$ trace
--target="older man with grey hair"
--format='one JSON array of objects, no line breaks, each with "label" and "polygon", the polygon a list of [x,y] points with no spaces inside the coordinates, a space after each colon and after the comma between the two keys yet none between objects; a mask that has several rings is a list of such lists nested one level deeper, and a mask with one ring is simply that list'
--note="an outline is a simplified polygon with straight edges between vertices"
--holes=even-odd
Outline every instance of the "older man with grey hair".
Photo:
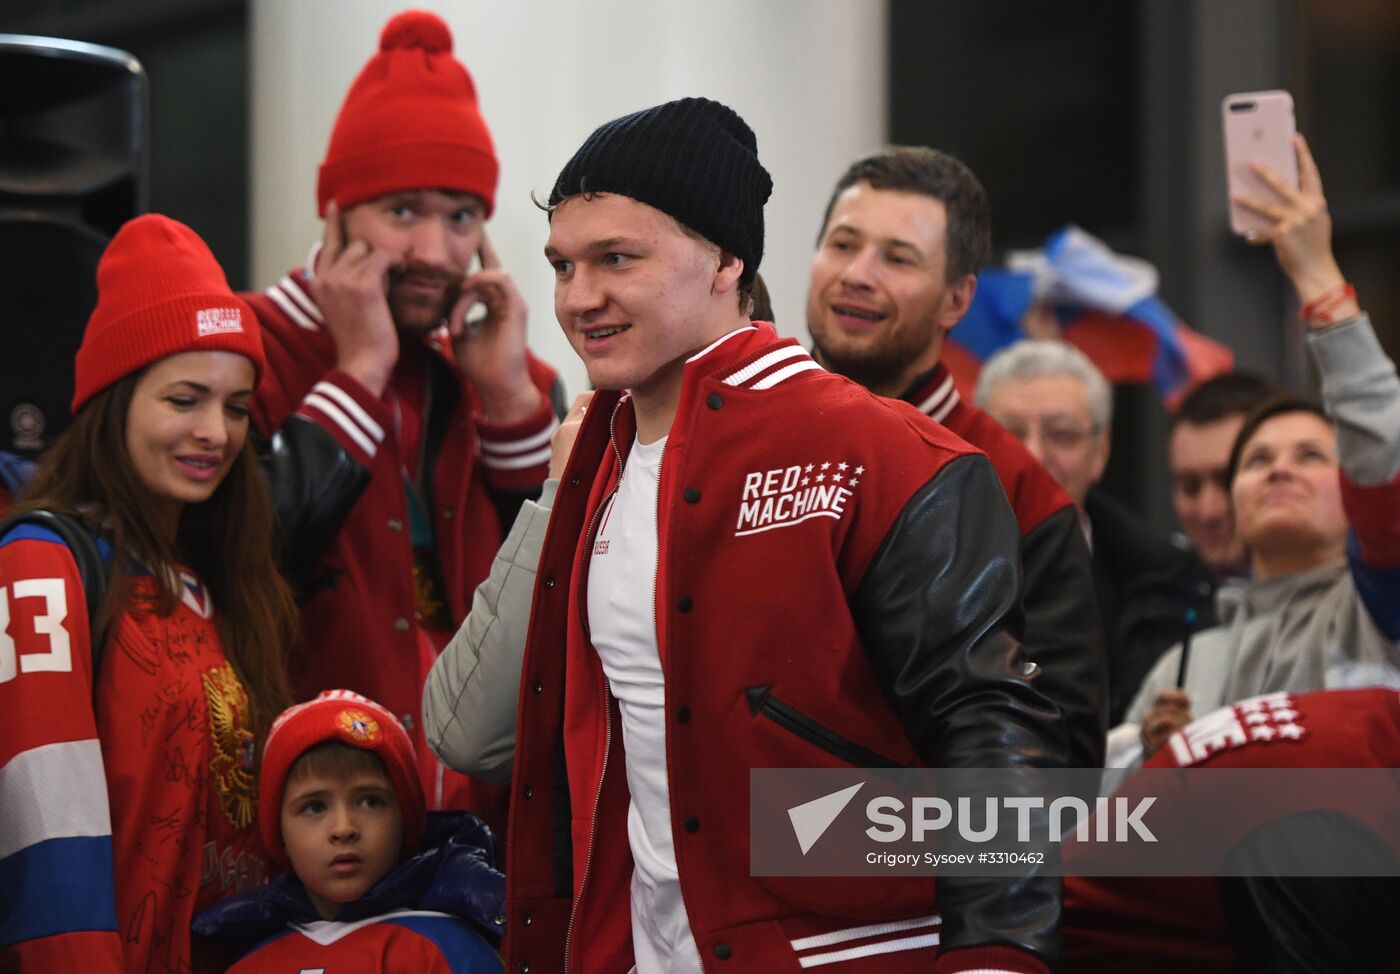
[{"label": "older man with grey hair", "polygon": [[1022,340],[1001,351],[984,364],[976,393],[976,403],[1016,435],[1063,486],[1080,511],[1080,519],[1093,556],[1095,584],[1109,657],[1110,724],[1117,724],[1147,672],[1164,651],[1182,640],[1184,633],[1214,622],[1213,586],[1209,572],[1197,557],[1145,522],[1128,508],[1095,488],[1109,460],[1113,391],[1103,375],[1080,350],[1058,340]]}]

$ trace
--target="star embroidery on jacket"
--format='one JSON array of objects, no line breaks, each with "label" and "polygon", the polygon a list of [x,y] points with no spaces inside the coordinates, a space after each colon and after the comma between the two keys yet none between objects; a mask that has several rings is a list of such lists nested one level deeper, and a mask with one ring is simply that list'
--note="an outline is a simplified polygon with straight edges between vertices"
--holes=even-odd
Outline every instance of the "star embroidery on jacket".
[{"label": "star embroidery on jacket", "polygon": [[853,472],[857,475],[861,475],[865,472],[865,468],[862,466],[857,466]]},{"label": "star embroidery on jacket", "polygon": [[1278,733],[1272,728],[1266,725],[1252,727],[1250,733],[1252,739],[1258,741],[1271,741]]},{"label": "star embroidery on jacket", "polygon": [[801,483],[803,487],[810,485],[811,478],[809,477],[803,477]]},{"label": "star embroidery on jacket", "polygon": [[823,462],[821,465],[821,470],[828,470],[831,466],[831,462]]},{"label": "star embroidery on jacket", "polygon": [[819,482],[825,481],[826,474],[818,474],[815,479]]},{"label": "star embroidery on jacket", "polygon": [[850,487],[854,488],[859,484],[859,480],[853,476],[848,483]]},{"label": "star embroidery on jacket", "polygon": [[839,483],[843,480],[843,476],[839,473],[832,474],[832,480]]},{"label": "star embroidery on jacket", "polygon": [[1304,729],[1299,725],[1290,723],[1278,727],[1277,732],[1279,736],[1294,740],[1300,740],[1304,735]]},{"label": "star embroidery on jacket", "polygon": [[1269,715],[1258,711],[1245,714],[1244,721],[1248,724],[1266,724],[1270,719]]},{"label": "star embroidery on jacket", "polygon": [[804,472],[808,473],[812,472],[814,468],[813,464],[809,463],[804,467]]},{"label": "star embroidery on jacket", "polygon": [[848,464],[844,462],[838,463],[838,470],[843,471],[848,470]]}]

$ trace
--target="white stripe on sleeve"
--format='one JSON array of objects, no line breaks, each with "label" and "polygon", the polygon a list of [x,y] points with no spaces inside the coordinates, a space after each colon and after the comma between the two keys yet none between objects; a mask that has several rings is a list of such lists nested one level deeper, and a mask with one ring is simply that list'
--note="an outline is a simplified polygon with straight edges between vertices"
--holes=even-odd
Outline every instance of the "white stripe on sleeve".
[{"label": "white stripe on sleeve", "polygon": [[481,439],[482,452],[502,456],[536,450],[542,446],[547,445],[559,425],[556,417],[545,430],[527,437],[509,440],[494,440],[488,439],[483,435]]},{"label": "white stripe on sleeve", "polygon": [[373,458],[377,448],[375,443],[369,439],[337,405],[315,391],[306,396],[302,403],[303,408],[312,407],[319,411],[337,425],[351,440],[357,444],[366,455]]},{"label": "white stripe on sleeve", "polygon": [[343,410],[357,421],[362,429],[372,437],[376,444],[384,442],[385,431],[363,408],[356,400],[341,388],[328,381],[320,381],[313,387],[312,392],[323,394],[337,403]]},{"label": "white stripe on sleeve", "polygon": [[505,456],[495,455],[483,452],[482,457],[483,464],[489,468],[500,470],[515,470],[528,468],[540,464],[547,464],[551,457],[551,450],[548,445],[530,453],[512,456]]},{"label": "white stripe on sleeve", "polygon": [[0,770],[0,821],[5,825],[0,831],[0,859],[41,842],[53,839],[111,835],[107,789],[99,741],[93,739],[43,745],[20,753]]}]

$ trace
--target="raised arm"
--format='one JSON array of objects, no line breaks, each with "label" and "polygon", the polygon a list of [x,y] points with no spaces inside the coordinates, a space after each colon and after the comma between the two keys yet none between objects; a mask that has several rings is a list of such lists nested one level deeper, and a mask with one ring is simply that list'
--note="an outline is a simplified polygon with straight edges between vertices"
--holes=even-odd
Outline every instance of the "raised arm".
[{"label": "raised arm", "polygon": [[1332,225],[1318,169],[1302,136],[1296,137],[1300,185],[1295,188],[1263,166],[1257,170],[1276,195],[1272,200],[1241,196],[1240,203],[1272,220],[1273,225],[1257,234],[1254,242],[1272,245],[1281,266],[1297,291],[1308,333],[1308,346],[1322,381],[1322,397],[1337,429],[1343,503],[1352,532],[1347,551],[1357,587],[1374,621],[1391,640],[1400,639],[1400,521],[1394,514],[1400,507],[1400,383],[1394,362],[1385,354],[1354,291],[1339,268],[1332,249]]}]

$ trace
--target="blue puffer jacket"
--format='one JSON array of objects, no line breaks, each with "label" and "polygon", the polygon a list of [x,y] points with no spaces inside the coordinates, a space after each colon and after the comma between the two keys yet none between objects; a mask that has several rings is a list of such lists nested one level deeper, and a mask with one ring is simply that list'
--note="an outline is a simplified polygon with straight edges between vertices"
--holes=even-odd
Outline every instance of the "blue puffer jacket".
[{"label": "blue puffer jacket", "polygon": [[[497,945],[505,932],[504,906],[505,876],[495,868],[491,829],[468,812],[429,812],[422,851],[396,866],[361,899],[346,905],[335,919],[350,922],[404,908],[441,912],[469,920]],[[197,915],[192,924],[193,933],[206,939],[220,954],[241,955],[292,924],[321,920],[295,873],[288,871],[261,887],[217,902]]]}]

